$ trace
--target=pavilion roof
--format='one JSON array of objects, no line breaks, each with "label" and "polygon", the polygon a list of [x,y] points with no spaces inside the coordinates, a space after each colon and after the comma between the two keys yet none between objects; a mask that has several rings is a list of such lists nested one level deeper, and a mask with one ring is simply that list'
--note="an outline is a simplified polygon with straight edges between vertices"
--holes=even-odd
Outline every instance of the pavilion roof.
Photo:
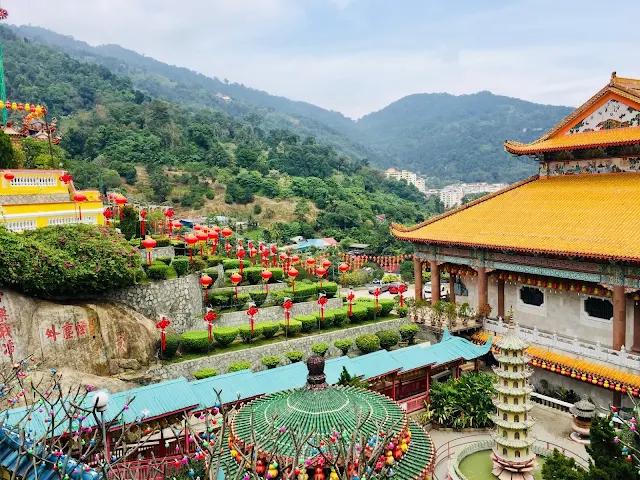
[{"label": "pavilion roof", "polygon": [[[637,119],[632,121],[632,116],[640,113],[640,79],[617,77],[614,71],[608,84],[587,101],[541,137],[533,142],[526,144],[519,142],[506,140],[504,144],[505,150],[516,155],[531,155],[545,152],[615,146],[640,143],[640,130]],[[615,102],[626,108],[622,108],[619,115],[606,110],[608,121],[614,122],[614,127],[606,125],[606,121],[594,128],[574,128],[580,126],[583,121],[600,109],[604,109],[610,101]]]},{"label": "pavilion roof", "polygon": [[640,261],[640,244],[636,239],[640,230],[640,172],[589,175],[581,176],[567,175],[541,179],[535,176],[412,227],[393,224],[391,230],[394,237],[411,242],[486,248],[500,251],[507,250],[536,253],[617,260]]}]

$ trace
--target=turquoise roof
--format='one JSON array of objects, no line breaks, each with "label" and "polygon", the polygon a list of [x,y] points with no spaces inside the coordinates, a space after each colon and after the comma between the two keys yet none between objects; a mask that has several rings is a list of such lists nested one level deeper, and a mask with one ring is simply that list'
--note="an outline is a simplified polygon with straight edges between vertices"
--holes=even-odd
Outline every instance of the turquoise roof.
[{"label": "turquoise roof", "polygon": [[259,387],[253,382],[253,373],[249,370],[243,370],[227,374],[189,382],[192,391],[199,401],[199,405],[202,409],[214,407],[218,401],[214,389],[220,391],[220,395],[223,403],[229,403],[237,401],[239,397],[242,399],[251,398],[263,394]]}]

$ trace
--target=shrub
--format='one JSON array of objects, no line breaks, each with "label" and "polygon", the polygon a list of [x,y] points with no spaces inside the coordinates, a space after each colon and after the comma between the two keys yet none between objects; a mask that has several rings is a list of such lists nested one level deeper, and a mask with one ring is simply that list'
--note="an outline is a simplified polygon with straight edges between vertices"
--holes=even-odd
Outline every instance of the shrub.
[{"label": "shrub", "polygon": [[361,307],[366,309],[366,316],[365,320],[371,320],[379,316],[380,316],[378,311],[377,313],[376,310],[374,302],[364,302],[360,304]]},{"label": "shrub", "polygon": [[396,331],[392,330],[382,330],[375,333],[375,335],[379,338],[380,343],[380,347],[386,350],[390,350],[394,346],[398,344],[400,339],[400,335]]},{"label": "shrub", "polygon": [[261,306],[265,301],[267,296],[266,292],[260,291],[261,290],[257,290],[255,291],[250,291],[249,294],[250,296],[252,301],[255,302],[256,306]]},{"label": "shrub", "polygon": [[174,257],[173,261],[172,261],[171,265],[174,269],[179,277],[183,276],[187,273],[189,266],[189,259],[186,257]]},{"label": "shrub", "polygon": [[353,340],[351,339],[340,339],[342,340],[337,340],[334,342],[334,346],[340,350],[341,350],[342,354],[346,355],[353,344]]},{"label": "shrub", "polygon": [[207,258],[207,263],[209,267],[215,267],[219,265],[224,261],[225,257],[224,257],[217,255],[212,255]]},{"label": "shrub", "polygon": [[236,361],[229,365],[228,369],[228,373],[230,373],[245,370],[250,370],[252,365],[251,362],[245,361]]},{"label": "shrub", "polygon": [[379,309],[378,316],[388,316],[391,312],[395,306],[395,302],[391,299],[380,299],[379,302]]},{"label": "shrub", "polygon": [[380,341],[377,335],[371,334],[360,334],[356,339],[356,345],[360,351],[364,354],[366,354],[380,350]]},{"label": "shrub", "polygon": [[[368,311],[366,307],[358,304],[352,306],[352,315],[350,321],[353,323],[360,323],[366,321],[368,318]],[[348,313],[348,307],[344,307],[347,309]]]},{"label": "shrub", "polygon": [[401,306],[403,307],[398,307],[397,306],[396,311],[399,317],[403,318],[407,316],[408,314],[408,307],[406,306]]},{"label": "shrub", "polygon": [[333,325],[334,321],[334,317],[330,310],[325,310],[324,315],[324,319],[322,322],[321,317],[321,316],[319,312],[314,313],[313,315],[316,321],[316,325],[319,322],[321,328],[329,328]]},{"label": "shrub", "polygon": [[399,333],[404,341],[408,342],[409,344],[413,344],[415,337],[419,331],[419,326],[414,323],[409,323],[399,328]]},{"label": "shrub", "polygon": [[172,260],[172,258],[170,257],[160,257],[156,259],[156,261],[161,262],[168,266],[169,265],[171,264]]},{"label": "shrub", "polygon": [[325,281],[322,285],[322,288],[319,287],[319,282],[317,285],[317,291],[320,292],[324,292],[328,298],[334,298],[337,293],[338,289],[338,285],[337,283]]},{"label": "shrub", "polygon": [[231,297],[232,304],[236,307],[237,310],[241,310],[250,300],[250,294],[246,293],[239,293],[237,298],[235,298],[235,295]]},{"label": "shrub", "polygon": [[291,336],[300,333],[303,324],[299,321],[292,318],[289,322],[288,328],[285,320],[280,321],[279,324],[281,329]]},{"label": "shrub", "polygon": [[312,352],[318,355],[324,356],[330,347],[328,343],[322,342],[317,343],[313,344],[311,348]]},{"label": "shrub", "polygon": [[294,350],[286,353],[285,355],[289,360],[292,363],[301,362],[304,356],[304,351]]},{"label": "shrub", "polygon": [[225,347],[229,345],[234,342],[237,337],[239,332],[238,328],[232,327],[217,327],[212,330],[212,333],[215,340],[219,345]]},{"label": "shrub", "polygon": [[222,259],[222,264],[225,271],[228,270],[232,270],[239,269],[239,260],[237,259]]},{"label": "shrub", "polygon": [[170,267],[165,264],[161,262],[159,262],[151,265],[148,269],[147,275],[150,279],[157,280],[163,280],[167,278]]},{"label": "shrub", "polygon": [[257,324],[257,327],[261,328],[263,338],[271,338],[280,330],[280,326],[276,323],[272,322],[262,322]]},{"label": "shrub", "polygon": [[261,363],[269,369],[272,369],[276,367],[280,364],[282,360],[281,357],[274,355],[269,355],[267,356],[266,356],[261,359]]},{"label": "shrub", "polygon": [[[249,267],[243,269],[243,284],[257,285],[263,283],[263,280],[261,276],[263,269],[262,267],[253,267],[249,266]],[[282,280],[284,274],[282,268],[269,268],[273,275],[270,280],[270,283],[274,283],[275,281]],[[227,270],[225,267],[225,275],[228,279],[233,273],[239,273],[239,269],[231,269]]]},{"label": "shrub", "polygon": [[346,323],[348,322],[348,310],[342,309],[333,309],[331,310],[327,311],[333,315],[333,324],[336,326],[341,326]]},{"label": "shrub", "polygon": [[208,352],[211,346],[208,337],[208,331],[192,331],[190,332],[186,332],[181,335],[182,339],[182,348],[183,352],[188,353],[204,353]]},{"label": "shrub", "polygon": [[244,343],[251,343],[251,340],[261,335],[262,334],[262,330],[258,325],[254,325],[254,329],[252,333],[250,327],[251,326],[241,326],[238,328],[240,337]]},{"label": "shrub", "polygon": [[311,331],[318,326],[318,322],[317,318],[313,315],[302,315],[294,318],[301,323],[301,327],[302,331],[306,333]]},{"label": "shrub", "polygon": [[170,239],[167,237],[157,237],[153,236],[153,237],[156,241],[156,247],[166,247],[171,245]]},{"label": "shrub", "polygon": [[168,359],[173,358],[176,354],[179,348],[181,343],[181,336],[173,333],[167,333],[166,338],[166,342],[165,349],[162,353],[163,357]]},{"label": "shrub", "polygon": [[193,261],[189,262],[188,267],[189,274],[190,273],[194,273],[199,272],[207,268],[207,262],[202,259],[198,257],[194,256]]},{"label": "shrub", "polygon": [[197,379],[202,379],[212,377],[217,375],[217,371],[215,369],[209,368],[204,368],[202,369],[197,371],[193,373],[193,376]]}]

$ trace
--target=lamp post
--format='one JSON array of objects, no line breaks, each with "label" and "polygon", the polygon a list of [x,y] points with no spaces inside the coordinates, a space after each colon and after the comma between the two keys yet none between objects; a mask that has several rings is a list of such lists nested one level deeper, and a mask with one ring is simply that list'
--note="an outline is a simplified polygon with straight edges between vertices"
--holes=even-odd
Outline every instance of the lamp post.
[{"label": "lamp post", "polygon": [[235,288],[235,295],[236,301],[238,298],[238,284],[242,281],[242,277],[241,275],[237,273],[233,273],[230,277],[230,279]]},{"label": "lamp post", "polygon": [[151,256],[151,252],[152,250],[157,244],[156,240],[150,237],[146,237],[142,242],[142,246],[147,250],[148,258],[148,266],[151,266],[152,262]]},{"label": "lamp post", "polygon": [[103,391],[99,391],[94,393],[93,400],[93,404],[94,410],[100,414],[100,418],[102,437],[103,444],[104,450],[105,461],[108,462],[108,448],[106,434],[106,430],[104,416],[105,413],[108,408],[109,400],[109,395]]},{"label": "lamp post", "polygon": [[207,308],[207,311],[203,317],[204,321],[207,323],[208,329],[209,342],[211,343],[213,341],[212,328],[213,321],[217,318],[217,314],[210,308]]},{"label": "lamp post", "polygon": [[292,292],[295,296],[295,280],[299,273],[297,269],[294,267],[292,267],[288,270],[287,275],[291,278],[292,282]]},{"label": "lamp post", "polygon": [[349,265],[345,263],[341,263],[338,268],[342,275],[342,283],[343,287],[346,286],[346,274],[349,270],[350,269]]},{"label": "lamp post", "polygon": [[324,267],[318,267],[316,270],[316,274],[318,275],[319,279],[319,288],[323,288],[322,287],[323,276],[327,273],[327,269]]},{"label": "lamp post", "polygon": [[193,250],[193,247],[199,240],[197,236],[192,234],[189,234],[185,236],[185,241],[190,247],[190,262],[193,262],[193,258],[192,254]]}]

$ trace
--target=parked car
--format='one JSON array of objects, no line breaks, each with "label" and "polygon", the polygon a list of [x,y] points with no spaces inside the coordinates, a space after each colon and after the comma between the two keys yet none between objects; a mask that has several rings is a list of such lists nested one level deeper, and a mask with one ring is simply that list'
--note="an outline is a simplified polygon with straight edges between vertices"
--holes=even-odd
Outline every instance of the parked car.
[{"label": "parked car", "polygon": [[382,280],[374,280],[368,287],[368,293],[373,294],[377,287],[378,288],[379,288],[381,292],[385,292],[389,290],[389,284],[381,281]]},{"label": "parked car", "polygon": [[[423,288],[423,297],[426,298],[431,298],[431,284],[430,282],[425,284]],[[447,294],[446,290],[444,285],[440,284],[440,299],[445,298]]]},{"label": "parked car", "polygon": [[405,293],[406,292],[408,288],[408,284],[403,282],[393,282],[389,284],[388,292],[392,294],[397,294],[399,293],[399,289],[401,285],[404,285],[405,289]]}]

